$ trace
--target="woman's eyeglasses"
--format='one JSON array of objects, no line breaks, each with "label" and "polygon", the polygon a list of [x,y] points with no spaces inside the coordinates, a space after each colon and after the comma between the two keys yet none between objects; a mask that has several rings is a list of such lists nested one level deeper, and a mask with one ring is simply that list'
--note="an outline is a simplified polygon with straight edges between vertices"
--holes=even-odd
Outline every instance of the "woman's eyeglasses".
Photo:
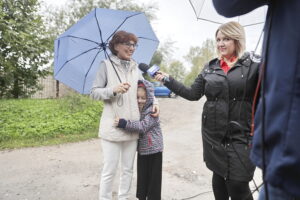
[{"label": "woman's eyeglasses", "polygon": [[138,46],[138,45],[134,43],[126,42],[124,43],[120,43],[128,47],[129,49],[130,47],[137,48]]}]

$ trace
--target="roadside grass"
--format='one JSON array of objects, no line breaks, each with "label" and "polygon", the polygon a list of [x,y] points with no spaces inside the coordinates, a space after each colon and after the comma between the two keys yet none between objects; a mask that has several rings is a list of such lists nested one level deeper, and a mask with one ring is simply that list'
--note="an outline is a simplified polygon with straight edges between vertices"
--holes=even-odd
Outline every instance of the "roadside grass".
[{"label": "roadside grass", "polygon": [[30,139],[21,139],[9,140],[2,143],[1,141],[0,145],[0,150],[9,149],[13,149],[29,147],[49,146],[53,145],[57,145],[67,143],[77,142],[84,141],[90,139],[99,137],[98,136],[98,129],[94,129],[96,130],[91,130],[83,133],[83,134],[60,135],[55,138],[35,139],[34,138]]},{"label": "roadside grass", "polygon": [[64,143],[81,141],[97,137],[100,116],[103,108],[103,103],[100,101],[95,101],[87,97],[77,94],[72,94],[72,95],[59,99],[20,99],[0,100],[0,150],[49,145],[55,145]]}]

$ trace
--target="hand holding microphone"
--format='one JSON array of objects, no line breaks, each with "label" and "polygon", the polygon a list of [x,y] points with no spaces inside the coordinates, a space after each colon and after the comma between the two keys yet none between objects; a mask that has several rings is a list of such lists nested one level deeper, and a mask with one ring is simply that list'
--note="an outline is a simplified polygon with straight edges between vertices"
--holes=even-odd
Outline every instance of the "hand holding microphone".
[{"label": "hand holding microphone", "polygon": [[155,74],[154,78],[155,80],[163,82],[169,81],[169,74],[166,73],[161,71],[159,71]]},{"label": "hand holding microphone", "polygon": [[146,73],[150,76],[156,80],[164,82],[168,82],[169,80],[169,75],[166,73],[159,71],[160,67],[156,65],[154,65],[150,67],[146,64],[144,63],[140,63],[138,67],[139,67],[139,69],[145,73]]}]

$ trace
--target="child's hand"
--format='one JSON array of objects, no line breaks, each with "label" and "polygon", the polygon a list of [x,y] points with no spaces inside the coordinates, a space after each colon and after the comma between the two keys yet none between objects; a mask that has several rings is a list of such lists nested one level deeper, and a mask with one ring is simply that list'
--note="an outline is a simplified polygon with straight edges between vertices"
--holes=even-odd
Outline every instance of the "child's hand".
[{"label": "child's hand", "polygon": [[119,117],[116,117],[114,122],[114,126],[116,126],[117,127],[119,123]]},{"label": "child's hand", "polygon": [[156,104],[154,104],[152,109],[152,113],[151,116],[154,117],[158,117],[159,115],[160,110],[158,105]]},{"label": "child's hand", "polygon": [[117,128],[121,128],[125,129],[126,128],[127,120],[126,120],[122,118],[116,117],[114,123],[114,124]]}]

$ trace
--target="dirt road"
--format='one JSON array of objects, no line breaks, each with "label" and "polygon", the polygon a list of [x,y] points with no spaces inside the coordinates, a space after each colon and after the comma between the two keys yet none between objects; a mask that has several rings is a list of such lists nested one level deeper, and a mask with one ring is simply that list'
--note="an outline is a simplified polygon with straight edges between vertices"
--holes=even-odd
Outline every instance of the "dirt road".
[{"label": "dirt road", "polygon": [[[47,147],[31,148],[0,152],[0,200],[97,200],[102,159],[100,143],[100,139],[95,139],[84,142]],[[174,99],[164,98],[159,99],[161,110],[160,115],[164,137],[165,147],[163,162],[163,183],[162,194],[163,200],[214,200],[211,188],[211,173],[205,166],[202,159],[201,124],[201,117],[202,107],[204,100],[196,102],[190,102],[178,97]],[[260,177],[260,171],[257,171],[255,177],[257,184],[261,184]],[[132,189],[132,199],[134,199],[136,180],[135,174]],[[114,191],[117,191],[118,180],[116,178]]]}]

